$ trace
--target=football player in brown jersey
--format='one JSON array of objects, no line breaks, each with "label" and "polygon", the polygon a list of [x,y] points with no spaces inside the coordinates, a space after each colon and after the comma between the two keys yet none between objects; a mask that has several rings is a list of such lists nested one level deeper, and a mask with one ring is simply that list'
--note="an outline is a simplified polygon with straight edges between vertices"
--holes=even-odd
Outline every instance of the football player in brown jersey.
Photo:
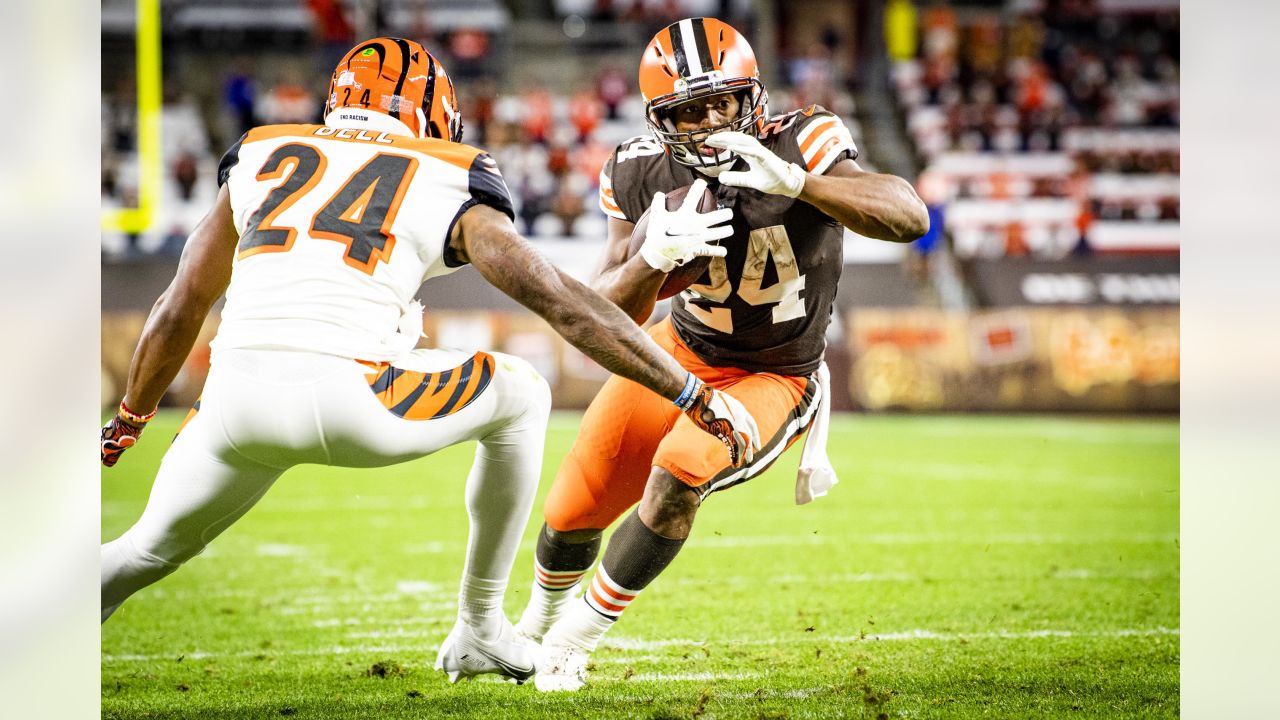
[{"label": "football player in brown jersey", "polygon": [[[538,538],[532,596],[516,631],[543,643],[536,684],[540,690],[576,690],[585,683],[587,659],[604,633],[643,589],[672,561],[689,533],[696,512],[708,495],[756,477],[809,427],[824,390],[813,380],[822,363],[827,328],[841,270],[844,227],[868,237],[907,243],[928,231],[927,210],[907,180],[860,169],[851,135],[837,116],[816,105],[771,117],[752,48],[735,29],[712,17],[681,20],[658,32],[645,49],[638,75],[651,134],[621,143],[601,171],[599,204],[610,219],[605,257],[594,287],[639,321],[648,317],[667,272],[696,257],[710,257],[707,273],[673,300],[671,315],[650,329],[651,336],[695,375],[738,398],[755,415],[764,445],[749,467],[733,469],[726,449],[665,405],[660,397],[628,379],[611,378],[593,401],[544,506],[544,526]],[[697,243],[671,241],[650,227],[640,252],[629,252],[631,235],[643,212],[666,212],[662,193],[707,180],[722,207],[732,208],[732,235],[720,242],[724,255]],[[602,531],[638,503],[613,533],[598,570],[580,600],[569,601],[599,552]]]}]

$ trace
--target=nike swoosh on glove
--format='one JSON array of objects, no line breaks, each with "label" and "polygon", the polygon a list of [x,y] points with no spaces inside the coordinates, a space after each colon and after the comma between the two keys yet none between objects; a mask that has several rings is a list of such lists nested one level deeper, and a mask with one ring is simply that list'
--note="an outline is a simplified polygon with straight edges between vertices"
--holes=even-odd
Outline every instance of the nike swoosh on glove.
[{"label": "nike swoosh on glove", "polygon": [[114,466],[123,452],[134,445],[138,440],[145,426],[132,423],[126,420],[117,414],[102,428],[100,437],[101,461],[104,466],[110,467]]},{"label": "nike swoosh on glove", "polygon": [[729,150],[745,159],[749,167],[747,171],[725,171],[717,177],[723,185],[751,188],[765,193],[781,195],[793,198],[797,197],[803,189],[807,172],[797,164],[786,162],[761,144],[757,138],[738,131],[727,131],[714,134],[705,140],[704,144],[710,147]]},{"label": "nike swoosh on glove", "polygon": [[707,186],[705,179],[698,179],[691,186],[681,206],[675,210],[667,210],[666,195],[661,192],[655,193],[648,214],[648,224],[645,239],[639,251],[645,262],[655,269],[667,273],[696,257],[724,257],[727,252],[727,248],[710,243],[732,236],[732,225],[724,224],[732,219],[732,209],[723,208],[707,213],[699,213],[697,208]]},{"label": "nike swoosh on glove", "polygon": [[729,451],[731,463],[734,468],[742,467],[750,463],[761,446],[759,431],[755,419],[741,402],[724,392],[703,384],[697,390],[693,402],[684,412],[699,428],[719,438],[726,446]]}]

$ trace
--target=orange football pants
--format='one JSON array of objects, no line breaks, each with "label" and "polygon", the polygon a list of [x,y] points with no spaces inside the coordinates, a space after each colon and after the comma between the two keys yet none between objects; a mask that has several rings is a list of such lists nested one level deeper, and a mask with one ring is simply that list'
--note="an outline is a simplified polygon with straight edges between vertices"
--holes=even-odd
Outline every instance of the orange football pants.
[{"label": "orange football pants", "polygon": [[[563,462],[544,505],[544,518],[550,527],[559,531],[607,527],[641,499],[652,467],[660,467],[704,495],[714,483],[734,473],[727,448],[717,438],[699,429],[669,400],[630,380],[613,375],[593,400],[585,414],[572,449]],[[755,417],[763,446],[755,462],[765,466],[753,469],[747,477],[759,474],[781,453],[781,448],[768,459],[764,452],[781,444],[783,450],[800,437],[806,427],[795,421],[803,416],[814,394],[808,377],[788,376],[707,365],[677,338],[668,317],[648,331],[655,342],[703,381],[739,400]]]}]

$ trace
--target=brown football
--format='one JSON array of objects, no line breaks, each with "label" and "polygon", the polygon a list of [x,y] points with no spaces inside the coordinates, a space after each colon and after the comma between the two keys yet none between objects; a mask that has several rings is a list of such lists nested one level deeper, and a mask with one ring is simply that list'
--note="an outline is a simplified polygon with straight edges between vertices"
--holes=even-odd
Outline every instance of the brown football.
[{"label": "brown football", "polygon": [[[674,296],[699,280],[704,274],[710,262],[710,257],[698,257],[673,269],[667,276],[657,295],[657,299],[661,300]],[[647,209],[637,222],[630,239],[629,257],[638,253],[644,241],[647,230],[649,212]],[[666,206],[670,211],[678,208],[683,202],[691,186],[683,186],[666,194]],[[704,192],[697,209],[701,214],[717,210],[718,202],[712,190],[708,187]]]}]

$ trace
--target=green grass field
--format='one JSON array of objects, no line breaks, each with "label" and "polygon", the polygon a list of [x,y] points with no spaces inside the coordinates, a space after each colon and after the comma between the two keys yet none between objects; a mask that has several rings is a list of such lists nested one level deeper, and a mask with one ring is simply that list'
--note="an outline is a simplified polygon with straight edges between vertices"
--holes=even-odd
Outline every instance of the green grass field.
[{"label": "green grass field", "polygon": [[[453,685],[430,667],[452,620],[466,531],[461,491],[473,448],[463,445],[411,464],[371,472],[305,467],[288,472],[257,507],[178,573],[134,596],[102,629],[102,705],[105,718],[752,718],[1177,717],[1179,705],[1179,432],[1176,420],[1015,417],[835,417],[829,447],[842,480],[829,496],[801,508],[792,503],[797,447],[764,476],[709,499],[680,557],[635,602],[595,654],[591,685],[581,694],[551,695],[491,679]],[[103,538],[112,539],[131,524],[143,508],[155,468],[181,415],[174,412],[155,421],[145,440],[103,475]],[[542,498],[577,429],[578,415],[553,417],[541,489],[508,593],[507,614],[516,618],[526,600]]]}]

